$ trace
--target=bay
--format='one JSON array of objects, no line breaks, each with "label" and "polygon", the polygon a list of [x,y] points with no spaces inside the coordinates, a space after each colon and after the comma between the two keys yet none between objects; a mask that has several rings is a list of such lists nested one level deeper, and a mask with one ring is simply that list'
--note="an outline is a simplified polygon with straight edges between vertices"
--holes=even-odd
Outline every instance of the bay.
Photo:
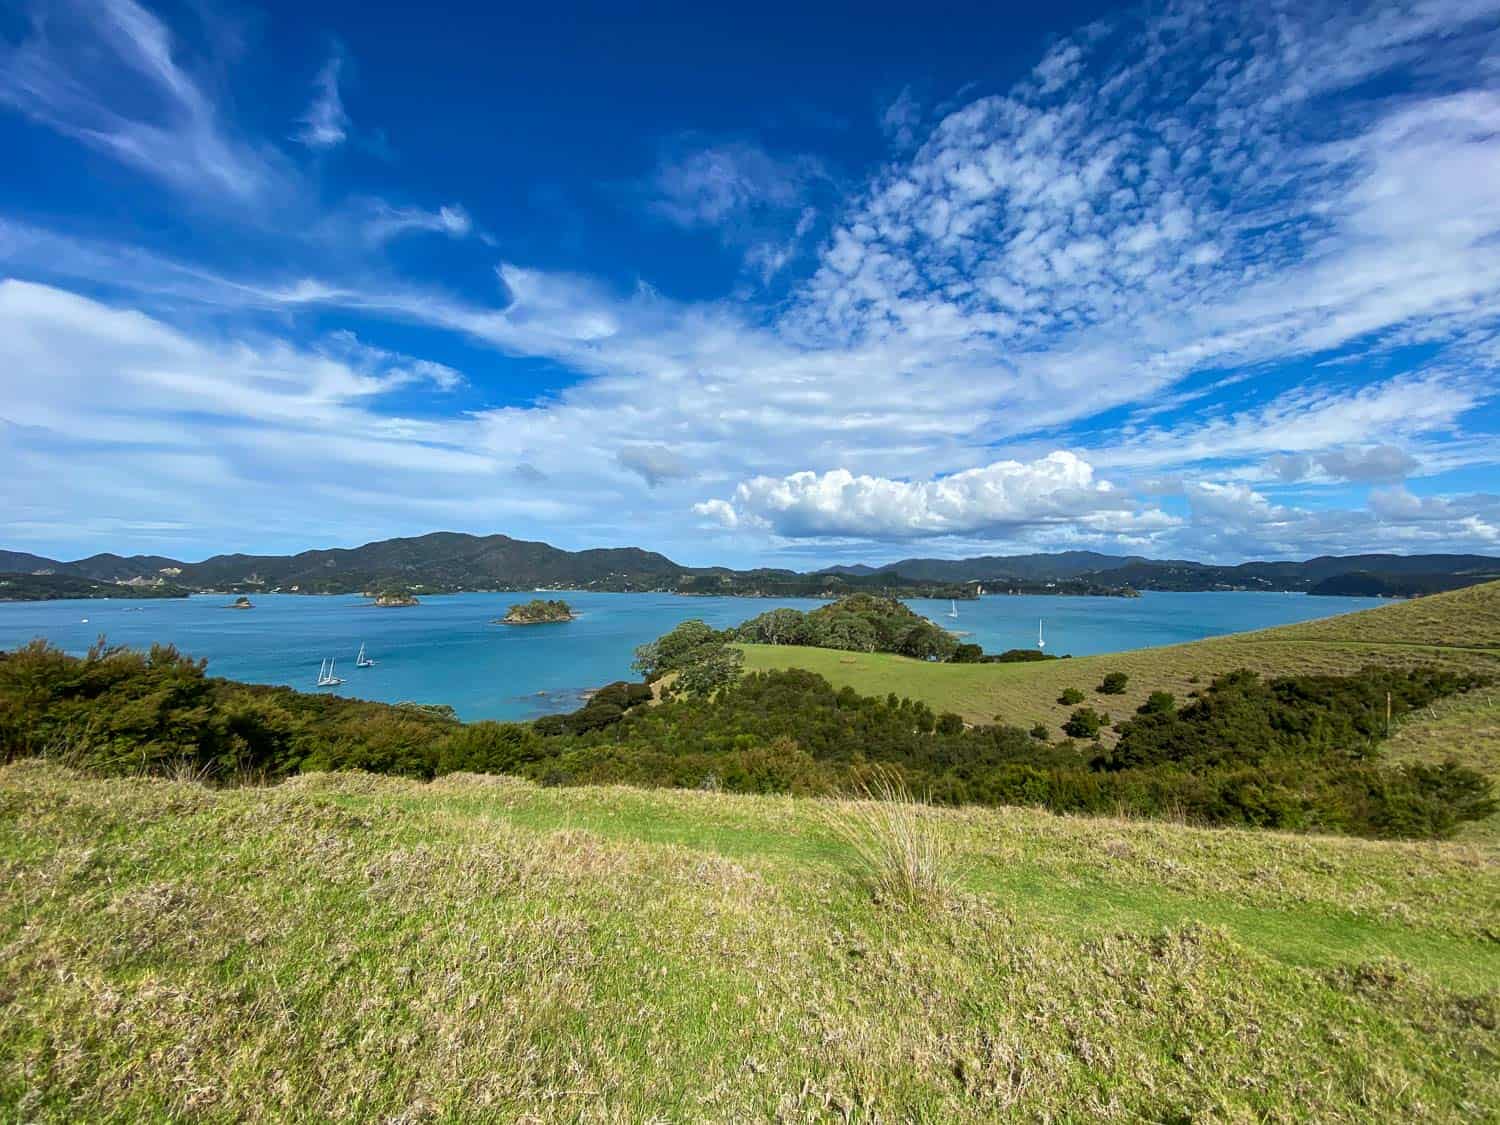
[{"label": "bay", "polygon": [[[571,592],[541,595],[565,598],[579,615],[572,622],[527,626],[491,624],[525,594],[467,594],[427,597],[417,607],[375,608],[363,596],[254,595],[254,610],[230,610],[223,594],[159,600],[102,599],[0,604],[0,648],[13,648],[41,636],[69,653],[82,654],[101,634],[112,644],[171,643],[192,656],[207,658],[209,674],[312,691],[322,659],[333,657],[345,682],[334,690],[344,695],[392,703],[406,701],[451,705],[463,719],[525,719],[578,707],[585,691],[631,675],[632,650],[690,617],[723,628],[779,606],[809,610],[826,603],[810,600]],[[957,620],[948,617],[949,603],[915,599],[911,607],[990,651],[1035,647],[1038,621],[1044,622],[1048,653],[1084,655],[1169,644],[1370,608],[1372,600],[1255,592],[1147,593],[1140,598],[997,596],[959,603]],[[377,662],[371,669],[353,666],[361,642]]]}]

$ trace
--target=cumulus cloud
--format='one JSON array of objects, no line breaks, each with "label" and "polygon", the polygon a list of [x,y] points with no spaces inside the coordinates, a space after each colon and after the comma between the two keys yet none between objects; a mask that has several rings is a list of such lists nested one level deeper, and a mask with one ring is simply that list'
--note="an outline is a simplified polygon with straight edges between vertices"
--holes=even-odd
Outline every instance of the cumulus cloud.
[{"label": "cumulus cloud", "polygon": [[737,485],[732,499],[701,502],[695,510],[727,527],[758,526],[787,537],[854,536],[895,539],[1019,528],[1049,523],[1080,522],[1099,528],[1165,527],[1173,522],[1161,512],[1138,513],[1132,501],[1108,482],[1095,479],[1091,465],[1072,454],[1060,450],[1034,462],[1003,461],[933,480],[915,482],[853,474],[843,468],[821,473],[803,471],[780,478],[757,477]]}]

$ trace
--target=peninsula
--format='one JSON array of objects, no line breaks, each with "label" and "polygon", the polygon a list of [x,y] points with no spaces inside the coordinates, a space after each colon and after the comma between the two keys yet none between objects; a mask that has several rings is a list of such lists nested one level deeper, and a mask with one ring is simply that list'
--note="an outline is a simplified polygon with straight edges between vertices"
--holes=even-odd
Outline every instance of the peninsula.
[{"label": "peninsula", "polygon": [[513,604],[503,618],[495,619],[495,623],[511,625],[524,625],[572,621],[576,616],[567,602],[562,600],[534,599],[530,602]]}]

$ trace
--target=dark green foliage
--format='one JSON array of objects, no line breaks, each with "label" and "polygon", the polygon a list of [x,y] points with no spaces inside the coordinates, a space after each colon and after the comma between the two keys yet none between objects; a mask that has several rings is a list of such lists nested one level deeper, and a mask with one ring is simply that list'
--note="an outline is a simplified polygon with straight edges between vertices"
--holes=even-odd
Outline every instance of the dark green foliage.
[{"label": "dark green foliage", "polygon": [[1122,672],[1115,671],[1106,674],[1097,689],[1098,693],[1112,695],[1123,694],[1128,684],[1128,675]]},{"label": "dark green foliage", "polygon": [[1047,742],[1050,738],[1050,734],[1046,725],[1039,722],[1033,726],[1029,732],[1031,737],[1041,742]]},{"label": "dark green foliage", "polygon": [[1036,662],[1059,659],[1057,655],[1049,654],[1037,649],[1010,649],[998,654],[988,654],[983,657],[982,662],[987,663],[1007,663]]},{"label": "dark green foliage", "polygon": [[1082,707],[1074,710],[1062,727],[1063,732],[1072,738],[1091,739],[1096,737],[1104,724],[1108,722],[1108,716],[1100,714],[1090,707]]},{"label": "dark green foliage", "polygon": [[744,658],[741,650],[727,646],[720,646],[694,662],[681,669],[676,685],[677,690],[688,694],[707,695],[735,681],[743,672]]},{"label": "dark green foliage", "polygon": [[962,643],[955,648],[950,661],[956,663],[978,663],[983,660],[984,654],[982,646],[971,643]]},{"label": "dark green foliage", "polygon": [[542,599],[538,598],[524,603],[511,604],[502,622],[513,624],[528,624],[558,622],[571,620],[574,616],[570,605],[566,601],[558,599]]},{"label": "dark green foliage", "polygon": [[1071,706],[1082,702],[1085,697],[1082,691],[1076,688],[1070,687],[1063,690],[1056,701],[1060,704]]},{"label": "dark green foliage", "polygon": [[732,631],[718,631],[699,619],[689,619],[654,641],[636,648],[632,667],[650,682],[672,671],[678,671],[720,649],[733,637]]},{"label": "dark green foliage", "polygon": [[77,766],[106,774],[152,773],[184,766],[210,778],[281,777],[303,769],[360,768],[417,776],[434,775],[433,744],[458,726],[450,717],[407,705],[394,707],[276,688],[241,684],[205,676],[204,662],[190,659],[169,646],[153,646],[148,653],[106,646],[101,639],[84,659],[73,658],[40,641],[0,656],[0,745],[6,758],[34,755],[55,756]]},{"label": "dark green foliage", "polygon": [[1159,690],[1151,692],[1147,699],[1137,710],[1137,714],[1143,715],[1154,714],[1165,714],[1174,712],[1176,707],[1175,697],[1169,692]]},{"label": "dark green foliage", "polygon": [[[806,613],[791,609],[773,610],[743,623],[734,632],[735,639],[745,643],[793,644],[862,652],[887,652],[927,660],[952,660],[960,646],[954,636],[896,600],[865,594],[855,594]],[[967,646],[981,654],[979,646]]]},{"label": "dark green foliage", "polygon": [[[1368,670],[1351,677],[1301,677],[1264,681],[1246,671],[1222,677],[1181,711],[1156,696],[1122,726],[1116,748],[1044,741],[1045,727],[1028,732],[1002,725],[965,726],[960,718],[896,696],[869,699],[800,669],[730,678],[709,694],[695,691],[650,707],[648,686],[621,682],[603,688],[576,712],[531,723],[456,723],[439,708],[382,705],[208,678],[201,663],[163,646],[144,653],[98,646],[84,659],[71,658],[41,642],[0,656],[0,743],[8,758],[44,753],[93,771],[114,775],[171,771],[184,765],[213,780],[274,779],[307,769],[363,769],[425,778],[452,771],[515,773],[549,785],[616,782],[764,793],[825,793],[853,789],[891,771],[939,804],[1033,804],[1062,812],[1184,816],[1196,822],[1397,837],[1438,837],[1497,808],[1489,780],[1459,765],[1387,767],[1378,760],[1388,694],[1394,716],[1479,682],[1443,670]],[[1092,739],[1109,719],[1085,706],[1070,719],[1068,735]],[[668,657],[695,649],[673,642]],[[701,629],[677,639],[704,642]]]},{"label": "dark green foliage", "polygon": [[1196,767],[1263,763],[1269,759],[1336,757],[1350,762],[1370,756],[1385,733],[1387,698],[1394,718],[1445,695],[1476,687],[1478,678],[1438,669],[1392,670],[1368,667],[1356,676],[1303,676],[1264,680],[1246,669],[1216,678],[1192,703],[1178,711],[1144,711],[1124,724],[1113,757],[1113,769],[1172,763]]}]

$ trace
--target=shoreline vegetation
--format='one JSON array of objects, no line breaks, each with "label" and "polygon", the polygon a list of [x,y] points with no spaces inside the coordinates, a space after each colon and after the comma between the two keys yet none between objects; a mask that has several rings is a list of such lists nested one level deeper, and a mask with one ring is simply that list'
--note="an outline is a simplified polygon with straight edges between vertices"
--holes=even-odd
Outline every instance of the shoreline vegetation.
[{"label": "shoreline vegetation", "polygon": [[504,617],[494,619],[492,623],[507,625],[528,625],[565,622],[574,620],[577,616],[567,602],[562,600],[534,599],[528,602],[512,604]]}]

